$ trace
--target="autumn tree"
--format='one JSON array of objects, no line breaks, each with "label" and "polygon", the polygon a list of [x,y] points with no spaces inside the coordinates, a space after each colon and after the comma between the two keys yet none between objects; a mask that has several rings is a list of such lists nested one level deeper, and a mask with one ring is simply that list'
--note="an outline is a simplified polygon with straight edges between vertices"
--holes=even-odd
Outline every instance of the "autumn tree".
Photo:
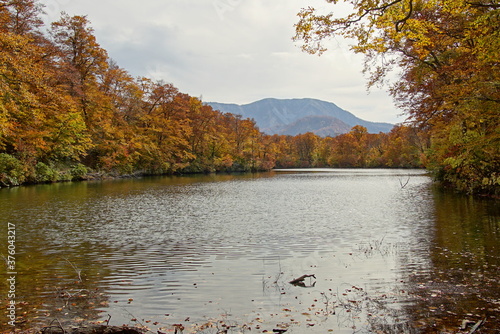
[{"label": "autumn tree", "polygon": [[297,167],[299,159],[297,152],[293,143],[293,137],[285,135],[272,135],[269,139],[273,144],[277,153],[276,154],[276,166],[279,168],[286,168]]},{"label": "autumn tree", "polygon": [[200,100],[196,99],[196,104],[201,103],[200,108],[196,107],[196,113],[194,113],[192,142],[197,144],[193,146],[196,158],[191,167],[190,171],[201,172],[230,171],[233,170],[243,170],[245,164],[241,165],[243,151],[244,133],[242,129],[242,118],[229,113],[222,113],[217,110],[213,110],[210,106],[202,104]]},{"label": "autumn tree", "polygon": [[392,1],[376,0],[326,0],[334,5],[344,1],[353,7],[352,13],[344,17],[337,17],[332,13],[321,13],[310,7],[299,12],[295,39],[303,41],[303,50],[312,53],[325,53],[324,39],[337,35],[356,39],[352,51],[365,54],[365,70],[369,75],[369,85],[383,82],[393,67],[401,70],[401,78],[391,85],[390,90],[397,103],[420,129],[431,132],[432,148],[428,155],[430,160],[429,166],[444,180],[467,192],[497,192],[500,184],[499,142],[500,138],[498,115],[500,98],[499,81],[500,6],[497,1],[437,0],[433,1],[415,0],[396,0]]},{"label": "autumn tree", "polygon": [[316,150],[318,145],[319,137],[312,132],[308,132],[304,134],[300,134],[294,137],[293,143],[297,152],[299,161],[298,160],[299,167],[313,167],[316,160]]},{"label": "autumn tree", "polygon": [[130,134],[131,127],[127,120],[140,109],[141,94],[138,86],[126,72],[118,67],[108,56],[106,51],[97,42],[89,22],[85,16],[70,16],[64,13],[59,21],[52,23],[50,33],[60,59],[60,66],[63,72],[59,79],[66,86],[69,93],[77,105],[78,110],[84,119],[93,143],[93,149],[89,150],[85,161],[89,166],[106,170],[116,168],[124,172],[130,172],[134,169],[137,156],[134,152],[134,142],[136,138]]},{"label": "autumn tree", "polygon": [[319,138],[317,143],[314,156],[315,156],[314,167],[332,167],[331,161],[331,157],[335,141],[335,137],[328,137],[323,138]]},{"label": "autumn tree", "polygon": [[256,165],[256,157],[258,153],[257,143],[259,132],[255,125],[255,121],[248,119],[244,119],[241,115],[237,115],[226,112],[224,122],[224,127],[228,129],[227,134],[226,132],[231,148],[231,155],[233,158],[234,164],[234,168],[238,170],[252,170]]},{"label": "autumn tree", "polygon": [[71,67],[67,68],[74,73],[73,81],[70,83],[73,94],[81,97],[82,107],[85,113],[90,102],[86,96],[99,80],[108,66],[108,59],[107,52],[99,46],[95,38],[93,29],[90,27],[90,23],[85,16],[75,16],[71,17],[64,12],[60,20],[52,23],[50,32],[54,42],[61,52],[64,61]]},{"label": "autumn tree", "polygon": [[2,0],[0,3],[0,25],[3,31],[8,31],[17,35],[34,35],[41,36],[39,29],[44,24],[40,16],[43,10],[42,6],[33,0]]},{"label": "autumn tree", "polygon": [[188,137],[191,131],[189,121],[186,116],[187,110],[186,101],[189,97],[181,95],[175,86],[159,81],[156,82],[146,78],[141,78],[140,83],[141,89],[143,93],[142,101],[141,112],[137,119],[137,130],[140,136],[141,143],[139,151],[140,159],[140,166],[150,172],[173,172],[187,165],[192,156],[189,152],[189,146]]},{"label": "autumn tree", "polygon": [[401,167],[405,168],[412,167],[420,167],[426,164],[425,152],[428,150],[428,139],[425,132],[418,131],[415,127],[403,125],[396,125],[384,138],[380,148],[381,152],[380,161],[383,166],[392,167]]},{"label": "autumn tree", "polygon": [[0,153],[9,155],[18,160],[24,169],[24,177],[37,180],[36,168],[63,161],[77,162],[91,145],[86,133],[86,126],[71,98],[66,93],[65,88],[57,82],[60,73],[56,64],[58,60],[54,55],[51,44],[39,32],[41,21],[37,16],[40,12],[40,7],[33,1],[1,1],[0,6],[0,82]]}]

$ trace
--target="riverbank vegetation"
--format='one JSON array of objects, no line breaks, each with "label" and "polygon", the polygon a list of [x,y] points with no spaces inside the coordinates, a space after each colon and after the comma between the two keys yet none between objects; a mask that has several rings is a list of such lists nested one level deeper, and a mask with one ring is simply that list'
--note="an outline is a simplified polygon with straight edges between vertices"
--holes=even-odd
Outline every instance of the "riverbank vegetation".
[{"label": "riverbank vegetation", "polygon": [[[275,167],[430,167],[443,179],[454,182],[461,190],[492,192],[500,185],[499,161],[498,96],[498,71],[485,71],[495,63],[495,55],[480,56],[478,51],[491,51],[485,35],[493,39],[496,30],[489,27],[498,17],[488,5],[474,10],[476,20],[485,19],[486,27],[464,37],[482,42],[472,50],[466,46],[454,52],[451,36],[442,39],[443,52],[435,60],[431,52],[413,49],[411,39],[405,45],[401,36],[397,51],[411,54],[401,63],[406,67],[405,80],[394,90],[403,107],[409,110],[413,122],[397,126],[389,133],[369,134],[364,127],[356,126],[347,134],[324,138],[311,133],[294,136],[267,135],[260,132],[254,121],[240,116],[214,110],[199,99],[180,92],[173,84],[142,77],[134,78],[109,57],[107,51],[100,46],[86,17],[62,14],[60,20],[47,27],[41,19],[44,7],[36,0],[0,1],[0,187],[31,183],[84,179],[109,176],[270,170]],[[473,76],[469,87],[459,94],[453,93],[460,83],[449,86],[451,82],[467,80],[462,76]],[[360,44],[356,51],[374,54],[370,45]],[[476,66],[462,73],[460,65],[469,61]],[[457,26],[461,34],[471,19],[463,17],[464,22]],[[313,11],[305,11],[302,20],[313,17]],[[433,67],[446,66],[435,75]],[[414,52],[425,54],[424,63]],[[433,61],[437,63],[427,68],[425,64]],[[403,104],[407,100],[412,100],[411,106]],[[461,12],[447,15],[460,17]],[[477,69],[482,76],[473,75]]]}]

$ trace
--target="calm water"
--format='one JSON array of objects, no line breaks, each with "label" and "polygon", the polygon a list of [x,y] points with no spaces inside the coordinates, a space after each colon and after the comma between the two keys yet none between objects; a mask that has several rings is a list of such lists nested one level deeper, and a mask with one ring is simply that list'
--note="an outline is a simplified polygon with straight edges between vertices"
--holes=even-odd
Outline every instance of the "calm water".
[{"label": "calm water", "polygon": [[[498,201],[474,199],[438,191],[422,170],[351,170],[323,169],[304,171],[277,171],[263,174],[166,177],[42,185],[0,190],[1,254],[7,256],[7,226],[14,223],[16,234],[16,314],[23,317],[14,329],[19,330],[58,321],[65,325],[86,321],[108,321],[113,325],[145,325],[153,331],[173,332],[175,323],[185,327],[184,333],[210,333],[229,328],[229,333],[273,331],[276,327],[288,329],[288,333],[366,333],[376,331],[391,333],[457,332],[465,319],[470,321],[468,329],[479,320],[485,319],[482,333],[496,333],[500,319],[500,287],[497,281],[500,263],[500,210]],[[316,278],[306,278],[301,286],[290,285],[289,281],[305,274],[314,274]],[[9,331],[6,306],[0,314],[0,329]],[[8,304],[6,274],[2,270],[2,300]]]}]

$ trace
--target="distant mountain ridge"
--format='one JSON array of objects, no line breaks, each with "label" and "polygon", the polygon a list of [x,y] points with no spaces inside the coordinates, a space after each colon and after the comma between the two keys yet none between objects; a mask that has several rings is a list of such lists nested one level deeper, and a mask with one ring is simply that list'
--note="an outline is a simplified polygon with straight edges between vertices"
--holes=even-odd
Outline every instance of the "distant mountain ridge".
[{"label": "distant mountain ridge", "polygon": [[308,98],[296,99],[283,99],[268,98],[243,105],[212,102],[207,102],[211,107],[222,112],[240,115],[245,118],[250,118],[255,120],[257,125],[262,132],[269,134],[297,135],[302,133],[311,132],[321,136],[335,136],[340,134],[349,132],[352,127],[359,125],[366,127],[369,133],[389,132],[393,128],[394,124],[365,121],[359,118],[347,111],[342,109],[333,103],[315,99]]}]

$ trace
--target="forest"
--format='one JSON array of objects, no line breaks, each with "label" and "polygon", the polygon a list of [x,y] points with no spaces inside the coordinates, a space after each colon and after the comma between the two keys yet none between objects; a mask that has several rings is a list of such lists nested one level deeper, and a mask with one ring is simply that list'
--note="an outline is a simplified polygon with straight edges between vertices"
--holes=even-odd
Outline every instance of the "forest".
[{"label": "forest", "polygon": [[[499,83],[498,70],[499,46],[498,11],[497,7],[481,6],[456,9],[449,13],[441,11],[431,14],[427,8],[411,22],[407,19],[397,26],[419,30],[422,35],[415,40],[401,37],[390,45],[405,55],[400,61],[405,69],[404,78],[392,90],[401,106],[410,116],[408,123],[398,125],[389,133],[370,134],[363,126],[355,126],[349,133],[334,137],[322,137],[309,133],[294,136],[266,135],[260,131],[253,120],[214,110],[197,98],[181,92],[172,84],[143,77],[135,78],[117,64],[99,44],[89,21],[85,16],[70,16],[63,13],[58,21],[46,26],[42,19],[43,5],[35,0],[1,0],[0,8],[0,187],[32,183],[78,180],[105,176],[254,171],[294,167],[385,167],[394,168],[427,167],[439,178],[466,192],[497,194],[500,183],[500,133],[498,121]],[[308,34],[319,36],[313,29],[324,30],[323,24],[336,24],[331,20],[327,23],[310,8],[302,12],[301,21],[297,25],[298,37],[311,47],[317,42],[307,38]],[[368,40],[355,50],[370,55],[381,47]],[[450,30],[448,35],[422,24],[432,20],[448,26],[438,28]],[[470,43],[457,46],[457,39],[465,39]],[[438,16],[446,14],[451,20],[444,21]],[[346,22],[336,22],[347,27],[354,26]],[[367,14],[380,17],[366,8]],[[470,25],[481,27],[471,32]],[[436,51],[426,50],[430,44]]]}]

